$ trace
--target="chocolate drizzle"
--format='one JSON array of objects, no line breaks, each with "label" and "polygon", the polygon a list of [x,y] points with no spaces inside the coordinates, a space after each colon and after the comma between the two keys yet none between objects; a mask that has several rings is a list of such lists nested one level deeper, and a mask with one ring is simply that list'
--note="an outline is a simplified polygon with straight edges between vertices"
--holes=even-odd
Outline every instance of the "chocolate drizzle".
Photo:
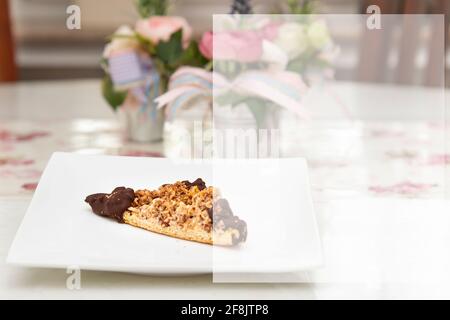
[{"label": "chocolate drizzle", "polygon": [[112,218],[119,222],[123,223],[123,215],[127,209],[131,206],[135,197],[134,189],[122,187],[118,187],[113,190],[111,194],[101,193],[93,194],[86,197],[85,202],[89,203],[94,213],[95,213],[101,216]]},{"label": "chocolate drizzle", "polygon": [[213,208],[207,208],[207,212],[209,217],[211,220],[212,222],[213,218]]},{"label": "chocolate drizzle", "polygon": [[[214,204],[214,212],[213,217],[214,223],[218,225],[222,225],[226,229],[230,228],[239,230],[239,237],[233,237],[233,245],[237,244],[246,240],[247,236],[247,227],[246,222],[242,220],[237,216],[234,215],[230,207],[229,202],[225,199],[222,198],[217,200]],[[212,215],[208,209],[208,214]]]},{"label": "chocolate drizzle", "polygon": [[206,188],[206,184],[205,183],[201,178],[197,178],[195,181],[191,182],[190,182],[187,180],[182,181],[182,183],[186,185],[186,187],[190,188],[196,186],[200,191]]},{"label": "chocolate drizzle", "polygon": [[232,211],[228,201],[226,199],[222,198],[220,199],[219,199],[215,202],[214,207],[215,215],[221,217],[225,218],[228,217],[232,217],[233,215],[233,211]]}]

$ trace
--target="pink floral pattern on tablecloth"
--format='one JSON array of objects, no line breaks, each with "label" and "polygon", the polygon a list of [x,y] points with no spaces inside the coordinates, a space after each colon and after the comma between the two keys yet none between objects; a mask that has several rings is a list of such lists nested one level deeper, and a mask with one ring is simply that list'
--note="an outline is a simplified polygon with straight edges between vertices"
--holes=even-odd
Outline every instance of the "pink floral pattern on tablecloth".
[{"label": "pink floral pattern on tablecloth", "polygon": [[6,169],[4,170],[0,170],[0,178],[7,178],[28,179],[39,179],[42,173],[40,170],[33,169],[19,170],[10,169]]},{"label": "pink floral pattern on tablecloth", "polygon": [[450,154],[437,154],[429,157],[427,164],[430,165],[450,165]]},{"label": "pink floral pattern on tablecloth", "polygon": [[[443,152],[441,139],[444,128],[439,124],[429,124],[425,122],[405,123],[391,122],[364,123],[362,139],[353,145],[348,154],[332,154],[333,145],[328,149],[327,143],[331,143],[335,140],[323,135],[312,136],[305,142],[316,149],[310,154],[301,154],[307,158],[314,190],[324,192],[337,186],[350,190],[363,190],[368,195],[374,195],[382,197],[441,197],[444,189],[443,177],[445,166],[450,164],[450,154]],[[32,194],[51,154],[55,151],[63,151],[74,152],[83,151],[133,157],[164,157],[161,145],[133,143],[122,139],[122,132],[117,129],[117,123],[113,121],[109,123],[104,121],[98,126],[91,120],[80,127],[79,120],[71,120],[66,123],[12,120],[7,122],[0,123],[0,195]],[[85,130],[90,127],[99,129]],[[73,121],[77,121],[77,125],[73,125]],[[305,147],[300,150],[310,150]]]},{"label": "pink floral pattern on tablecloth", "polygon": [[383,186],[377,185],[368,187],[368,190],[378,195],[396,194],[406,196],[417,196],[423,193],[430,191],[432,188],[437,187],[437,184],[421,183],[415,183],[408,181],[403,182],[391,185]]},{"label": "pink floral pattern on tablecloth", "polygon": [[445,122],[430,121],[427,125],[429,126],[427,127],[431,129],[442,130],[446,128],[446,126]]},{"label": "pink floral pattern on tablecloth", "polygon": [[16,133],[9,130],[0,130],[0,141],[3,142],[13,142],[30,141],[40,137],[44,137],[49,135],[51,134],[47,131],[33,131],[25,133]]},{"label": "pink floral pattern on tablecloth", "polygon": [[9,158],[0,158],[0,166],[4,166],[8,165],[9,166],[26,166],[31,165],[35,163],[35,161],[31,159],[10,158]]},{"label": "pink floral pattern on tablecloth", "polygon": [[38,184],[37,182],[31,182],[29,183],[25,183],[20,187],[23,189],[27,191],[33,191],[37,188]]}]

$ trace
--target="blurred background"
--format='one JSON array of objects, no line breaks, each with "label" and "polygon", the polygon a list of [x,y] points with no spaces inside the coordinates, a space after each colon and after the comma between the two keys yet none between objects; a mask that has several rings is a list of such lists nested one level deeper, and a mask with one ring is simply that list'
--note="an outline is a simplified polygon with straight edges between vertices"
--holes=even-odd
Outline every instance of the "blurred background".
[{"label": "blurred background", "polygon": [[[138,16],[132,0],[0,0],[0,80],[40,80],[59,79],[100,78],[102,74],[99,61],[106,39],[121,24],[133,25]],[[408,31],[392,39],[369,38],[370,46],[358,40],[362,31],[350,28],[346,25],[332,25],[333,36],[340,45],[342,52],[335,64],[336,80],[350,80],[429,85],[440,85],[442,79],[433,78],[433,74],[442,74],[435,71],[439,64],[432,56],[437,44],[444,42],[438,38],[445,35],[434,33],[432,28],[418,31],[408,25]],[[450,0],[315,0],[313,4],[315,13],[338,14],[356,14],[365,13],[368,5],[377,4],[383,13],[448,13],[450,6]],[[194,28],[197,38],[206,30],[211,29],[212,22],[211,13],[229,13],[230,2],[221,0],[175,0],[171,14],[184,16]],[[280,13],[287,12],[286,1],[266,0],[252,0],[254,13]],[[66,9],[71,4],[80,5],[82,24],[81,30],[68,30],[65,25],[67,16]],[[390,54],[390,48],[396,47],[400,53],[401,59]],[[417,77],[410,74],[417,69],[421,69],[421,76]],[[372,69],[365,62],[375,60],[377,64],[371,63]]]}]

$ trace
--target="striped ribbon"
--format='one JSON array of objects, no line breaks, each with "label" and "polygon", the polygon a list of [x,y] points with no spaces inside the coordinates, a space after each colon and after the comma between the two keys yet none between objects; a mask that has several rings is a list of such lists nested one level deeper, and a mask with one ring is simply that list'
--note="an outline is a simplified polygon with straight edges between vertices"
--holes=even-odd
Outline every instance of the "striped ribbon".
[{"label": "striped ribbon", "polygon": [[214,90],[214,96],[218,96],[225,94],[231,90],[243,95],[262,98],[270,101],[296,114],[300,117],[305,119],[309,119],[309,115],[306,109],[301,102],[308,88],[298,73],[287,71],[247,71],[239,75],[231,82],[221,75],[217,73],[213,74]]},{"label": "striped ribbon", "polygon": [[187,67],[182,67],[171,76],[169,84],[169,90],[164,94],[155,99],[159,109],[167,104],[166,112],[169,118],[173,117],[180,108],[186,107],[188,102],[195,97],[203,96],[208,99],[219,96],[231,91],[244,95],[255,97],[259,97],[273,102],[295,113],[303,118],[309,118],[309,115],[301,103],[302,98],[307,90],[307,87],[298,74],[286,71],[251,71],[245,72],[239,75],[232,81],[227,80],[225,77],[218,73],[211,73],[199,68]]},{"label": "striped ribbon", "polygon": [[140,111],[141,119],[144,122],[149,116],[152,120],[156,120],[157,110],[157,105],[154,100],[160,95],[160,83],[161,79],[159,74],[153,64],[151,58],[147,56],[143,56],[140,60],[143,72],[145,76],[144,84],[137,87],[133,88],[133,93],[135,93],[141,103]]},{"label": "striped ribbon", "polygon": [[185,108],[191,99],[202,96],[208,99],[212,99],[212,73],[200,68],[190,67],[181,67],[170,77],[168,91],[164,94],[155,99],[155,101],[159,109],[167,104],[166,115],[168,119],[172,119],[180,108]]}]

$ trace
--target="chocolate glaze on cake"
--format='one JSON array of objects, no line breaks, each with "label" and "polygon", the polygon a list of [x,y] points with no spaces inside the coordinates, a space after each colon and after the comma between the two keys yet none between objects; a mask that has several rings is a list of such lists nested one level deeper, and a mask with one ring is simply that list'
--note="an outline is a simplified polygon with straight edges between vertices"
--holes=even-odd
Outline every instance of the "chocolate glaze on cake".
[{"label": "chocolate glaze on cake", "polygon": [[113,190],[111,194],[101,193],[93,194],[86,197],[85,202],[89,203],[94,213],[95,213],[101,216],[112,218],[119,222],[123,223],[123,215],[125,212],[131,205],[135,197],[134,189],[122,187],[118,187]]},{"label": "chocolate glaze on cake", "polygon": [[206,184],[205,183],[201,178],[197,178],[195,181],[191,182],[190,182],[187,180],[182,181],[182,183],[186,185],[186,187],[191,188],[189,187],[198,186],[196,187],[200,190],[202,190],[206,188]]},{"label": "chocolate glaze on cake", "polygon": [[[233,237],[233,244],[236,244],[240,242],[244,242],[247,237],[247,226],[246,222],[242,220],[237,216],[234,215],[229,203],[226,199],[222,198],[216,201],[213,206],[214,207],[212,217],[214,224],[220,225],[219,223],[224,226],[225,230],[226,229],[230,228],[239,230],[239,237]],[[211,216],[210,212],[207,213]]]}]

